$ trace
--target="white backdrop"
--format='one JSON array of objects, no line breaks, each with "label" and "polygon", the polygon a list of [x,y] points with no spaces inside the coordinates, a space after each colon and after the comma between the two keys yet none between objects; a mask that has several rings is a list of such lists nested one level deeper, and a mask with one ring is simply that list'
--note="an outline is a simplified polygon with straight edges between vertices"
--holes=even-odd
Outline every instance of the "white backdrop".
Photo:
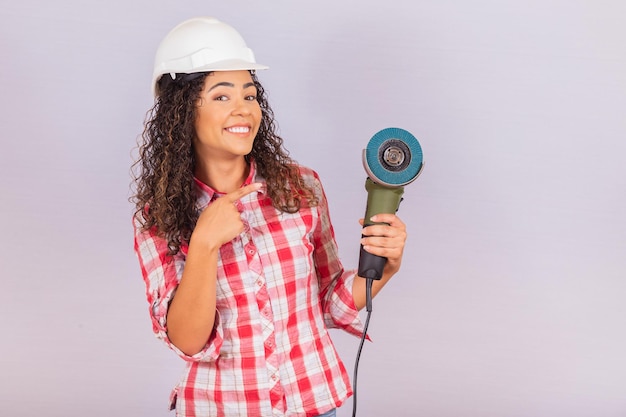
[{"label": "white backdrop", "polygon": [[[427,167],[417,181],[408,186],[399,213],[410,230],[403,269],[376,300],[370,329],[374,342],[365,345],[359,371],[359,416],[478,417],[626,417],[626,79],[626,3],[620,0],[434,1],[419,0],[290,2],[286,1],[151,1],[3,0],[0,9],[0,275],[1,281],[0,414],[8,416],[167,416],[167,398],[184,364],[152,335],[140,272],[132,247],[129,167],[144,116],[151,103],[150,82],[154,52],[159,41],[177,22],[196,15],[214,15],[238,28],[261,61],[272,68],[259,74],[268,90],[286,145],[295,159],[318,170],[325,184],[344,264],[355,266],[365,197],[361,151],[375,132],[390,125],[410,130],[421,142]],[[333,337],[351,373],[359,340],[334,330]],[[351,400],[337,414],[351,416]]]}]

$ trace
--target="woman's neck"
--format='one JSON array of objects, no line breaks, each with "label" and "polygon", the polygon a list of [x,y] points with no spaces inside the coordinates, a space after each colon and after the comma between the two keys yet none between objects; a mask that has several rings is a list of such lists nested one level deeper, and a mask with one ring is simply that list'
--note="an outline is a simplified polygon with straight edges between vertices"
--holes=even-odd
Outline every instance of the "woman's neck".
[{"label": "woman's neck", "polygon": [[196,166],[195,175],[198,179],[212,188],[216,191],[222,193],[228,193],[240,188],[249,174],[249,165],[243,157],[239,159],[230,161],[222,161],[218,162],[212,161],[209,163],[199,162]]}]

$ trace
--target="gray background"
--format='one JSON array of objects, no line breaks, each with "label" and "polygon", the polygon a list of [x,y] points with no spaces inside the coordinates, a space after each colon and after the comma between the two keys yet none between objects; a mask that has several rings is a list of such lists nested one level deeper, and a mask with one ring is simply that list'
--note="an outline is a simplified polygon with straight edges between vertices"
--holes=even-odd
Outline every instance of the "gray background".
[{"label": "gray background", "polygon": [[[0,275],[1,281],[0,414],[8,416],[167,416],[167,396],[183,370],[183,362],[153,337],[140,272],[132,247],[129,168],[145,114],[151,104],[150,83],[154,52],[163,35],[178,22],[196,15],[213,15],[237,27],[269,70],[261,73],[288,149],[296,160],[317,170],[324,181],[345,266],[356,266],[365,196],[361,151],[375,132],[391,125],[411,131],[423,145],[426,167],[419,179],[407,187],[400,213],[410,232],[403,269],[375,301],[370,330],[374,341],[365,346],[359,370],[359,416],[480,417],[626,417],[626,219],[626,46],[626,3],[618,0],[436,1],[406,0],[373,1],[151,1],[3,0],[0,9]],[[359,339],[334,331],[335,342],[352,374]],[[350,416],[351,400],[337,414]]]}]

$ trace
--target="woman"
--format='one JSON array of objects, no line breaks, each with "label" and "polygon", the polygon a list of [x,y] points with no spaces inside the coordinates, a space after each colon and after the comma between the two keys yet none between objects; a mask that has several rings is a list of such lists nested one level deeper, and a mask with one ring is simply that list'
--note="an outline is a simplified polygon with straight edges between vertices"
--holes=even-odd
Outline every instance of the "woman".
[{"label": "woman", "polygon": [[[329,337],[327,328],[341,328],[359,337],[363,331],[357,312],[365,305],[365,281],[343,268],[339,259],[327,203],[318,174],[290,159],[275,131],[273,113],[254,71],[267,68],[257,63],[241,36],[231,27],[213,18],[196,18],[181,23],[168,34],[157,50],[153,87],[156,99],[147,120],[137,166],[141,169],[136,179],[135,248],[141,265],[155,334],[188,363],[185,375],[172,392],[170,404],[178,416],[330,416],[352,394],[348,375]],[[372,220],[390,224],[364,227],[362,243],[367,251],[388,258],[382,280],[374,282],[373,295],[399,270],[406,236],[404,223],[393,214],[381,214]]]}]

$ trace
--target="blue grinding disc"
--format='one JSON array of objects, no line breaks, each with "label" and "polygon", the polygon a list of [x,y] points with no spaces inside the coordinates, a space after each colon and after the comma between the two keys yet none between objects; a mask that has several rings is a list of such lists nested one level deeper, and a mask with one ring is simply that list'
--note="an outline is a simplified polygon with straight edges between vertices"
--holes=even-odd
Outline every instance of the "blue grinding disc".
[{"label": "blue grinding disc", "polygon": [[[423,158],[422,149],[418,141],[412,134],[405,130],[398,128],[387,128],[378,132],[372,137],[363,153],[363,161],[365,169],[373,181],[385,186],[402,186],[411,182],[416,179],[423,165]],[[389,152],[394,153],[397,158],[391,164],[387,162],[386,157]]]}]

